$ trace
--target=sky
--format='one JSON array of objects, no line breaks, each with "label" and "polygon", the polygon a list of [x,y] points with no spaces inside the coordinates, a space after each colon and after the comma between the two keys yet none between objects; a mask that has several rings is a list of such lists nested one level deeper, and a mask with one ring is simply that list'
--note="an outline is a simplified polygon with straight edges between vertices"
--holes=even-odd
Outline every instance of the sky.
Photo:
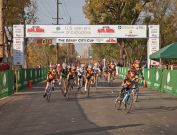
[{"label": "sky", "polygon": [[[69,24],[70,22],[70,16],[71,18],[71,24],[88,24],[88,20],[85,17],[82,9],[85,2],[85,0],[59,0],[61,4],[60,3],[59,10],[59,14],[60,18],[64,18],[59,20],[59,24]],[[56,19],[51,19],[57,17],[57,0],[36,0],[38,5],[38,9],[37,13],[38,19],[37,24],[56,24]],[[82,56],[82,50],[88,46],[90,45],[86,44],[76,44],[75,43],[76,49]]]}]

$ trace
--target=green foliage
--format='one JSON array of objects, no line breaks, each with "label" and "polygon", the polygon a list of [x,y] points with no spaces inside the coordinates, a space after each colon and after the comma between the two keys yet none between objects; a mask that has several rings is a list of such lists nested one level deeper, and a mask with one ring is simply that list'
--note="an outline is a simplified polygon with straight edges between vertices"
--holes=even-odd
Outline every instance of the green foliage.
[{"label": "green foliage", "polygon": [[41,46],[37,45],[39,46],[31,44],[30,44],[27,49],[27,57],[28,67],[37,67],[39,65],[43,66],[47,66],[51,63],[56,63],[56,47],[51,46],[47,45],[39,45]]},{"label": "green foliage", "polygon": [[[89,20],[90,24],[116,24],[121,25],[148,24],[146,25],[155,24],[160,24],[161,45],[162,47],[172,42],[177,40],[176,31],[177,23],[177,0],[85,0],[85,4],[83,10],[87,19]],[[119,41],[117,45],[92,45],[93,50],[95,58],[101,58],[99,59],[106,58],[111,59],[113,58],[122,60],[127,63],[132,61],[135,59],[147,59],[147,40],[137,40],[139,39],[133,40],[126,40],[124,39]]]},{"label": "green foliage", "polygon": [[[130,24],[128,25],[134,24],[137,22],[140,14],[143,10],[144,7],[147,3],[147,1],[141,0],[86,0],[86,3],[83,8],[86,17],[90,22],[90,24],[125,24]],[[110,59],[115,59],[117,62],[119,58],[123,59],[123,55],[126,55],[128,58],[128,54],[126,54],[126,52],[125,48],[130,44],[126,44],[125,47],[122,47],[122,41],[124,40],[122,40],[118,43],[120,44],[113,44],[97,45],[93,45],[92,47],[95,54],[95,57],[99,59],[105,58]]]},{"label": "green foliage", "polygon": [[31,0],[18,0],[18,3],[17,0],[5,0],[5,26],[11,26],[15,24],[24,24],[24,22],[27,22],[25,21],[32,19],[30,18],[37,19],[35,15],[33,14],[35,13],[37,8],[35,4],[35,2],[31,2]]}]

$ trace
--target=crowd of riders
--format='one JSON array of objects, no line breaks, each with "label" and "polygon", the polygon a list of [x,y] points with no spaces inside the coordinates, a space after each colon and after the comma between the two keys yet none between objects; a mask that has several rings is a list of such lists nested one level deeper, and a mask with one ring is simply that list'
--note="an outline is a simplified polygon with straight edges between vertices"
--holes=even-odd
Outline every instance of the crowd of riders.
[{"label": "crowd of riders", "polygon": [[[68,64],[64,63],[51,66],[48,72],[47,78],[47,82],[45,90],[44,97],[46,96],[46,91],[49,85],[52,85],[52,90],[54,90],[54,84],[57,82],[61,87],[62,85],[63,90],[62,92],[65,97],[69,89],[68,88],[71,84],[72,86],[71,87],[75,86],[79,89],[83,88],[82,93],[86,93],[88,90],[88,85],[89,83],[94,86],[96,86],[97,82],[98,82],[99,78],[103,78],[109,83],[113,80],[115,79],[116,73],[116,65],[114,62],[110,62],[106,64],[101,64],[97,62],[90,64]],[[125,92],[131,92],[132,89],[138,87],[138,83],[141,77],[143,79],[142,69],[140,65],[139,61],[135,61],[131,66],[125,78],[123,79],[122,84],[122,88],[121,92],[122,96]]]},{"label": "crowd of riders", "polygon": [[46,91],[49,85],[52,85],[52,90],[54,90],[54,85],[57,81],[60,87],[61,85],[63,89],[63,95],[66,96],[68,87],[68,85],[75,85],[78,89],[80,88],[84,88],[83,93],[86,93],[88,88],[88,83],[91,83],[94,87],[99,78],[104,77],[108,82],[112,79],[110,78],[114,79],[116,74],[116,65],[112,62],[109,63],[104,65],[97,62],[89,64],[66,64],[66,63],[54,65],[50,67],[50,68],[48,71],[46,89],[45,87],[44,98],[46,95]]}]

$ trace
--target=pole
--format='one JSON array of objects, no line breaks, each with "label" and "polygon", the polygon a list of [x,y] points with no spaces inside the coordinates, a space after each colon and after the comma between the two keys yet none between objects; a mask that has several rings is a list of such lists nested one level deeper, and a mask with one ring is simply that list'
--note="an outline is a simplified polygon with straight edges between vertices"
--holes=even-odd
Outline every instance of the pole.
[{"label": "pole", "polygon": [[3,54],[4,40],[4,26],[3,22],[4,24],[3,12],[4,0],[0,0],[0,63],[2,63],[3,58]]},{"label": "pole", "polygon": [[[68,63],[72,62],[71,61],[71,53],[72,55],[71,47],[71,43],[68,43],[67,46],[67,51]],[[69,25],[71,25],[71,16],[70,19]]]},{"label": "pole", "polygon": [[161,70],[162,67],[162,59],[160,57],[160,59],[159,63],[160,61],[159,66]]},{"label": "pole", "polygon": [[[59,0],[57,0],[57,26],[59,23]],[[60,61],[59,60],[59,44],[57,42],[57,63],[58,65]]]}]

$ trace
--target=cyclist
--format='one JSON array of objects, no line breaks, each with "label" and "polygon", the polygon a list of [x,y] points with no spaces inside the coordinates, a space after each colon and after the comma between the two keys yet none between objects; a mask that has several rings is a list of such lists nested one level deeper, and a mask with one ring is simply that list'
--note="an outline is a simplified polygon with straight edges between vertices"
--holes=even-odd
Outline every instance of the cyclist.
[{"label": "cyclist", "polygon": [[66,87],[66,91],[65,91],[64,95],[65,97],[68,92],[70,86],[72,89],[74,85],[75,74],[76,72],[76,68],[74,66],[71,68],[69,68],[67,76],[67,82],[68,82]]},{"label": "cyclist", "polygon": [[111,62],[108,66],[108,83],[110,83],[110,80],[113,79],[114,81],[115,71],[116,71],[115,64]]},{"label": "cyclist", "polygon": [[121,98],[123,98],[125,94],[126,91],[130,90],[130,89],[132,85],[131,86],[131,81],[128,75],[127,75],[123,81],[122,82],[122,88],[120,92]]},{"label": "cyclist", "polygon": [[63,69],[62,65],[58,64],[57,69],[58,77],[59,85],[61,85],[62,76],[60,75],[62,75],[62,71]]},{"label": "cyclist", "polygon": [[93,68],[94,78],[94,83],[96,86],[96,81],[98,81],[98,77],[100,72],[101,72],[100,68],[99,68],[97,63],[96,62]]},{"label": "cyclist", "polygon": [[43,95],[44,98],[47,94],[47,90],[50,85],[52,85],[52,81],[54,80],[54,75],[52,71],[52,70],[51,68],[48,72],[47,79],[47,83],[45,89],[45,91]]},{"label": "cyclist", "polygon": [[82,88],[83,82],[84,70],[83,66],[84,68],[84,65],[80,65],[82,66],[77,67],[77,75],[78,79],[77,82],[78,80],[77,86],[78,84],[78,90],[81,86]]},{"label": "cyclist", "polygon": [[54,77],[52,81],[52,89],[54,92],[54,88],[55,82],[56,82],[58,77],[57,78],[58,74],[57,71],[57,67],[55,65],[52,69],[52,73]]},{"label": "cyclist", "polygon": [[89,83],[90,83],[91,79],[91,78],[93,75],[93,70],[91,66],[88,66],[86,69],[86,71],[85,78],[86,76],[85,80],[86,78],[85,87],[85,94],[87,92]]}]

